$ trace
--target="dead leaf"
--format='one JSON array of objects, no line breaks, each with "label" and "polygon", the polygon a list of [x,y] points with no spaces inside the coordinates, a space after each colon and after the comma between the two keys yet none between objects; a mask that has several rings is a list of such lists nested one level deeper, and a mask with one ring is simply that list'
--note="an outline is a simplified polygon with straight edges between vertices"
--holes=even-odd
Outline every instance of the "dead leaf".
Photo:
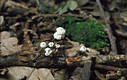
[{"label": "dead leaf", "polygon": [[65,80],[65,70],[63,68],[62,70],[56,71],[54,75],[55,79],[56,80]]},{"label": "dead leaf", "polygon": [[29,79],[30,80],[55,80],[52,74],[51,75],[51,71],[49,69],[45,69],[44,68],[40,69],[35,69],[35,71],[34,71]]},{"label": "dead leaf", "polygon": [[6,31],[2,31],[4,32],[1,32],[1,40],[10,38],[10,33]]},{"label": "dead leaf", "polygon": [[29,76],[33,69],[28,67],[11,67],[7,69],[9,70],[8,75],[10,75],[10,78],[13,80],[20,80],[24,78],[25,77]]},{"label": "dead leaf", "polygon": [[8,75],[10,75],[10,78],[13,80],[20,80],[26,77],[27,79],[28,80],[55,80],[51,73],[52,72],[48,69],[43,68],[39,69],[35,69],[27,67],[11,67],[7,69],[9,70]]},{"label": "dead leaf", "polygon": [[76,55],[77,54],[77,50],[78,52],[80,48],[80,44],[78,42],[70,41],[69,39],[69,42],[74,46],[72,48],[68,49],[65,50],[65,54],[69,57],[72,57]]},{"label": "dead leaf", "polygon": [[3,56],[13,54],[17,52],[21,51],[21,45],[16,44],[18,43],[18,41],[16,37],[10,37],[10,33],[5,31],[4,31],[2,32],[1,33],[1,51],[2,51],[1,55]]}]

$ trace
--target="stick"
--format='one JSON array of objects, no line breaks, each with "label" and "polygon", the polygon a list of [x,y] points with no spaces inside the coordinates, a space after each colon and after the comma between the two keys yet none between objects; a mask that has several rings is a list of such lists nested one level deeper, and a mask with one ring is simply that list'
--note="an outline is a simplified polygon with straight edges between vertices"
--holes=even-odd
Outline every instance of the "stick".
[{"label": "stick", "polygon": [[91,75],[91,67],[92,61],[85,61],[84,64],[84,66],[82,74],[82,80],[89,80]]},{"label": "stick", "polygon": [[85,19],[86,19],[90,16],[79,14],[60,14],[62,15],[58,14],[39,14],[41,15],[33,16],[32,19],[34,19],[40,17],[68,17],[66,16],[79,17]]}]

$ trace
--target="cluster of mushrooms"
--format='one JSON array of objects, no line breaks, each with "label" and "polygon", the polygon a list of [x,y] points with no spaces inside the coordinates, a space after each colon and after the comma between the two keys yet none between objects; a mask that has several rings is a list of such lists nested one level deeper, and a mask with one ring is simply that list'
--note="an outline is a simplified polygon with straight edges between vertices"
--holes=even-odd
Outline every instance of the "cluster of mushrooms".
[{"label": "cluster of mushrooms", "polygon": [[[60,44],[52,42],[47,43],[45,42],[41,42],[40,45],[41,48],[43,48],[45,52],[45,56],[48,56],[53,53],[53,50],[50,48],[54,47],[58,50],[61,46]],[[58,27],[57,29],[56,27],[56,32],[53,34],[53,38],[57,40],[60,40],[64,38],[65,36],[66,30],[62,27]],[[90,49],[88,47],[87,49],[84,45],[80,47],[80,51],[83,52],[84,52]]]}]

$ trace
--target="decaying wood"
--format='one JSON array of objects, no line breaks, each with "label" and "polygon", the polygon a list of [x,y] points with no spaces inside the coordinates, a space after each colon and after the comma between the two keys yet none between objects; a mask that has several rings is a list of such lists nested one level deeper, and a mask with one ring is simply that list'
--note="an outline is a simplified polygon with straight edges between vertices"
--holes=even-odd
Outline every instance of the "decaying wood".
[{"label": "decaying wood", "polygon": [[15,54],[14,55],[4,56],[5,57],[1,56],[0,57],[0,68],[3,68],[13,66],[24,66],[31,67],[42,68],[55,67],[55,68],[60,67],[65,67],[62,65],[65,65],[65,63],[60,64],[55,60],[58,58],[53,59],[55,58],[47,57],[41,57],[35,60],[34,61],[31,57],[33,56],[31,55],[27,55],[27,59],[24,61],[23,57],[19,56],[21,55]]},{"label": "decaying wood", "polygon": [[92,62],[90,61],[86,61],[85,60],[84,65],[82,76],[82,80],[89,80],[91,75],[91,68]]},{"label": "decaying wood", "polygon": [[[122,77],[123,76],[127,77],[126,74],[127,76],[127,71],[126,67],[121,68],[116,66],[106,65],[108,64],[104,65],[101,65],[106,63],[125,62],[127,65],[126,61],[127,63],[127,56],[123,55],[114,55],[116,56],[110,55],[98,55],[98,54],[96,55],[93,53],[94,56],[93,57],[91,53],[91,57],[90,54],[88,59],[86,56],[80,57],[82,56],[76,57],[67,58],[65,57],[59,56],[55,57],[54,55],[54,57],[50,56],[47,57],[43,55],[39,55],[37,58],[34,52],[34,54],[30,53],[32,54],[25,54],[20,52],[18,53],[6,56],[0,56],[0,69],[1,69],[14,66],[22,66],[38,68],[62,68],[73,67],[71,66],[76,67],[81,67],[85,66],[84,67],[83,71],[84,70],[82,74],[82,79],[84,80],[88,80],[90,77],[91,71],[91,67],[94,65],[91,65],[94,57],[95,61],[93,62],[97,63],[93,66],[95,67],[94,70],[102,70],[113,71],[115,72],[120,71],[121,73],[120,75],[108,75],[107,73],[107,78],[110,79],[114,78],[114,76],[115,76],[119,77],[118,76]],[[102,76],[98,76],[99,74],[99,72],[95,71],[96,76],[99,78],[104,80],[105,78]],[[82,57],[86,57],[85,59]],[[88,77],[85,77],[86,76]]]},{"label": "decaying wood", "polygon": [[113,79],[117,80],[121,77],[117,74],[113,73],[114,74],[107,74],[106,76],[106,80],[112,80]]},{"label": "decaying wood", "polygon": [[125,78],[127,74],[127,70],[125,75],[124,73],[123,75],[123,72],[118,70],[116,73],[112,73],[106,74],[106,80],[115,80],[113,79],[118,80],[118,79],[121,80],[126,80],[126,78]]},{"label": "decaying wood", "polygon": [[[39,57],[35,57],[33,54],[21,55],[23,53],[16,53],[16,54],[5,56],[0,56],[0,69],[1,69],[14,66],[22,66],[38,68],[62,68],[73,67],[71,66],[76,67],[82,67],[84,66],[82,74],[82,79],[85,80],[89,80],[91,73],[91,67],[94,65],[90,65],[92,64],[92,59],[88,58],[89,59],[82,59],[82,57],[65,58],[63,57],[47,57],[40,55]],[[94,68],[96,76],[101,80],[116,79],[118,79],[118,77],[123,77],[121,76],[127,77],[127,69],[126,67],[122,68],[114,66],[111,66],[106,64],[106,65],[102,65],[102,63],[105,64],[104,63],[113,62],[123,61],[127,62],[127,56],[120,55],[117,55],[113,56],[105,56],[104,60],[103,58],[101,59],[102,61],[97,60],[97,56],[95,56],[96,58],[95,64],[96,63],[94,66],[95,68]],[[122,73],[118,75],[117,73],[113,74],[107,74],[106,78],[102,75],[104,74],[99,73],[97,70],[104,70],[118,72]],[[28,58],[24,60],[23,57],[24,57]],[[61,60],[63,61],[58,61]],[[104,58],[104,55],[103,56]]]},{"label": "decaying wood", "polygon": [[94,66],[97,68],[103,69],[107,70],[112,71],[115,71],[122,70],[124,68],[120,68],[112,66],[102,65],[98,64]]},{"label": "decaying wood", "polygon": [[127,61],[127,56],[125,55],[114,55],[116,56],[110,55],[106,55],[108,56],[103,55],[99,55],[95,58],[97,58],[96,61],[97,63],[101,63],[112,62],[125,61]]},{"label": "decaying wood", "polygon": [[[21,53],[19,53],[15,54],[6,56],[0,56],[0,68],[3,68],[13,66],[26,66],[39,68],[40,67],[57,67],[55,68],[59,67],[74,66],[83,66],[84,64],[84,59],[83,61],[82,57],[75,57],[71,58],[57,57],[59,56],[55,57],[47,57],[39,55],[41,56],[37,58],[36,58],[37,57],[32,54],[29,54],[25,56],[22,56]],[[122,61],[127,62],[127,56],[123,55],[107,56],[102,55],[99,57],[98,56],[96,57],[95,55],[96,59],[96,63],[100,64],[100,63],[115,62]],[[104,57],[100,59],[98,59],[101,57]],[[59,59],[61,60],[63,61],[59,61]],[[90,58],[87,59],[90,60]],[[23,59],[26,58],[25,60]],[[34,56],[35,58],[33,58]],[[87,60],[86,58],[85,60]]]}]

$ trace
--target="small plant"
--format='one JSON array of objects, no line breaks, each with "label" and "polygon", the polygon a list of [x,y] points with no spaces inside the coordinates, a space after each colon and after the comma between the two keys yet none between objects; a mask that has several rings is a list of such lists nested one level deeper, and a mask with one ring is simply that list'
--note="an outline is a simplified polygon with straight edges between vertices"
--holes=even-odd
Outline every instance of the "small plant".
[{"label": "small plant", "polygon": [[104,27],[95,19],[91,20],[87,20],[85,21],[78,18],[71,17],[67,17],[63,20],[65,21],[60,22],[63,23],[61,24],[66,23],[66,25],[64,25],[66,30],[66,36],[68,36],[71,40],[79,42],[84,44],[85,46],[90,47],[95,49],[99,49],[105,47],[105,46],[109,46],[108,39],[108,37],[104,31]]}]

